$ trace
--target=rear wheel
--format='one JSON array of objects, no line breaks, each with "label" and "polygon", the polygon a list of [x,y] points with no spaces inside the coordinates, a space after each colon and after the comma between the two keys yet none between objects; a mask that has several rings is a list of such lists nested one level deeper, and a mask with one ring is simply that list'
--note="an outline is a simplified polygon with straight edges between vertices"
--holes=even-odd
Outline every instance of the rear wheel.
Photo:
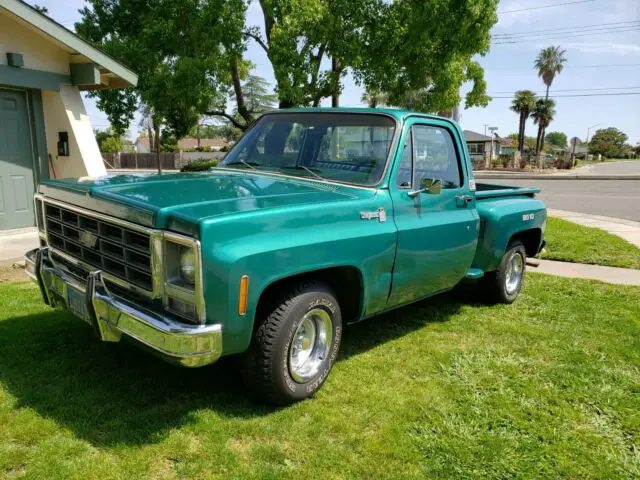
[{"label": "rear wheel", "polygon": [[295,289],[280,300],[268,311],[256,330],[250,347],[243,357],[243,375],[247,386],[252,393],[261,399],[277,405],[286,405],[310,397],[322,386],[335,362],[340,344],[342,324],[339,305],[332,291],[323,284],[308,284]]},{"label": "rear wheel", "polygon": [[490,301],[494,302],[510,304],[514,302],[519,294],[523,284],[526,267],[526,251],[523,245],[520,241],[514,241],[509,244],[498,269],[493,272],[488,272],[485,276],[484,281],[485,289]]}]

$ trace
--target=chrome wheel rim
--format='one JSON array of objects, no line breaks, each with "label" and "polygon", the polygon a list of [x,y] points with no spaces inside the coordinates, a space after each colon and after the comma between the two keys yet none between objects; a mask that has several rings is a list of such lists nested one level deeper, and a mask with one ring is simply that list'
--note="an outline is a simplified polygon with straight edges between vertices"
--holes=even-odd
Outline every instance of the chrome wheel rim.
[{"label": "chrome wheel rim", "polygon": [[304,383],[314,377],[319,371],[331,348],[332,340],[332,321],[330,315],[323,309],[317,308],[309,311],[303,318],[293,335],[288,356],[288,365],[291,376],[297,383]]},{"label": "chrome wheel rim", "polygon": [[520,253],[514,253],[509,260],[506,269],[505,284],[506,292],[510,295],[517,291],[521,283],[524,272],[524,259]]}]

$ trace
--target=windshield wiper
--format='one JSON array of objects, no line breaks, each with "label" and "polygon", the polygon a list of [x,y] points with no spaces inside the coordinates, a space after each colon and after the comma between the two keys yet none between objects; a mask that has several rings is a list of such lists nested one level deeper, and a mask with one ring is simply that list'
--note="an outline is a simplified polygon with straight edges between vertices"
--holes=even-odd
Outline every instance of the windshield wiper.
[{"label": "windshield wiper", "polygon": [[308,172],[314,176],[319,179],[324,180],[324,178],[315,172],[320,170],[311,169],[305,166],[301,165],[294,165],[296,166],[290,165],[292,166],[283,166],[279,168],[283,169],[304,170]]},{"label": "windshield wiper", "polygon": [[236,165],[243,165],[252,169],[256,170],[255,166],[260,166],[260,164],[255,162],[248,162],[242,160],[238,161],[231,162],[220,166],[224,167]]}]

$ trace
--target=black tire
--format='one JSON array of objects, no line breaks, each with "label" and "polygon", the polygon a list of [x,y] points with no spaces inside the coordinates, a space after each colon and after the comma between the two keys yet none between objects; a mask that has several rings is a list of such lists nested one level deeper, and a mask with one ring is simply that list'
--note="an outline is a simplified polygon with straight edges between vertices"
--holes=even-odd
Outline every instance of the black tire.
[{"label": "black tire", "polygon": [[[243,354],[242,367],[245,384],[252,394],[262,401],[277,405],[287,405],[310,397],[321,388],[329,374],[338,354],[342,332],[341,310],[334,294],[326,285],[316,283],[299,285],[283,297],[260,318],[255,318],[258,323],[249,349]],[[318,356],[315,364],[318,371],[308,378],[294,380],[295,372],[290,355],[294,345],[294,334],[299,333],[299,328],[305,319],[314,318],[318,315],[325,319],[330,318],[331,328],[326,327],[325,332],[331,331],[330,345],[320,347],[323,354]]]},{"label": "black tire", "polygon": [[[510,304],[514,302],[521,291],[526,270],[526,251],[522,243],[516,240],[511,242],[508,246],[499,267],[496,271],[486,273],[483,282],[487,299],[491,303],[499,303]],[[515,288],[509,288],[507,281],[509,277],[508,272],[512,260],[515,256],[520,256],[522,268],[521,274]]]}]

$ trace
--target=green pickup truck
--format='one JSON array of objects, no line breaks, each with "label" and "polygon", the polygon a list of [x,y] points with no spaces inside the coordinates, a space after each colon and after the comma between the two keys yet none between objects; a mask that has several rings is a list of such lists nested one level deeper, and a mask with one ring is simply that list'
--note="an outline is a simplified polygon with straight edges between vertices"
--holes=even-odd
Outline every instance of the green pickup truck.
[{"label": "green pickup truck", "polygon": [[547,214],[534,189],[477,184],[474,180],[464,136],[457,124],[445,118],[392,109],[294,109],[264,114],[215,168],[197,173],[141,174],[44,181],[34,199],[42,247],[26,253],[26,272],[38,283],[45,303],[67,309],[88,323],[100,340],[112,342],[128,337],[168,360],[190,368],[211,364],[222,356],[237,355],[248,389],[266,401],[284,405],[310,396],[322,386],[337,358],[344,326],[449,290],[465,279],[475,279],[489,301],[511,303],[519,296],[527,257],[540,253]]}]

